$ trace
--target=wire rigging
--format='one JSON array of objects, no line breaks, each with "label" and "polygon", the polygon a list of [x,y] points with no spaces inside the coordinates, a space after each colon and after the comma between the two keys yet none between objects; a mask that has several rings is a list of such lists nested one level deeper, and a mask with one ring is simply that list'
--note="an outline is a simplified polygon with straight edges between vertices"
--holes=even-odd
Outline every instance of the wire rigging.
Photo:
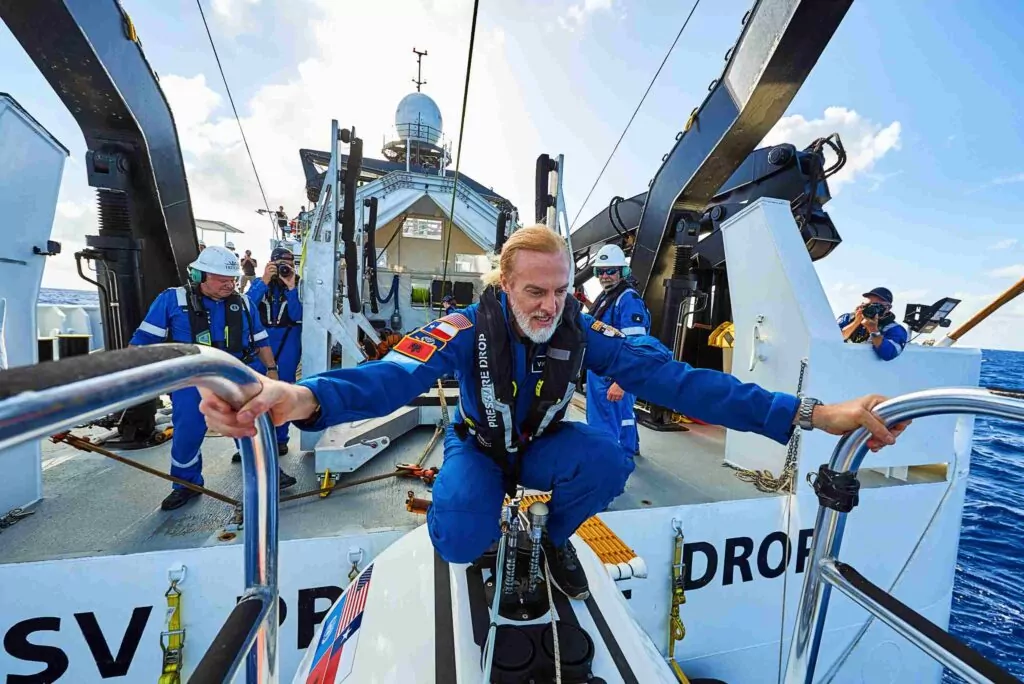
[{"label": "wire rigging", "polygon": [[227,94],[248,156],[262,197],[264,202],[268,217],[271,222],[274,238],[278,235],[276,222],[272,213],[252,156],[227,80],[200,0],[196,0],[209,41]]},{"label": "wire rigging", "polygon": [[467,107],[470,79],[479,5],[479,0],[474,0],[472,20],[467,62],[462,109],[460,119],[459,136],[456,157],[456,165],[454,176],[451,205],[448,220],[448,233],[443,252],[443,269],[441,289],[442,297],[444,298],[451,239],[454,223],[454,215],[457,193],[457,188],[461,158],[461,152]]},{"label": "wire rigging", "polygon": [[696,0],[675,38],[650,82],[647,88],[622,132],[579,209],[569,228],[570,234],[585,206],[591,197],[596,187],[625,136],[648,95],[677,44],[701,0]]}]

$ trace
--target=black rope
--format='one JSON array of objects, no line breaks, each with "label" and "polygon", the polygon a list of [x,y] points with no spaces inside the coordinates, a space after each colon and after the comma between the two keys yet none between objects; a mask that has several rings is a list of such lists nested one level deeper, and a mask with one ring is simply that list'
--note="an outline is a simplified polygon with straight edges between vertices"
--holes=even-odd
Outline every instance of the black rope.
[{"label": "black rope", "polygon": [[277,224],[271,211],[270,212],[269,204],[257,171],[255,165],[235,104],[210,31],[200,0],[196,0],[219,71],[235,117],[260,191],[263,199],[268,216],[271,222],[275,237],[277,234]]},{"label": "black rope", "polygon": [[982,388],[994,394],[1019,399],[1024,399],[1024,391],[1011,388],[997,387],[982,387]]},{"label": "black rope", "polygon": [[[374,295],[377,301],[381,304],[387,304],[396,294],[399,288],[400,275],[394,274],[388,294],[382,298],[379,294],[379,286],[374,289]],[[373,274],[374,280],[376,279],[376,273]]]},{"label": "black rope", "polygon": [[570,232],[578,219],[617,150],[629,129],[641,107],[670,56],[699,4],[701,0],[696,0],[675,38],[634,111],[627,124],[599,173],[572,223],[569,228]]},{"label": "black rope", "polygon": [[459,134],[451,205],[449,217],[449,230],[443,253],[444,259],[441,292],[443,298],[445,287],[450,247],[451,237],[454,225],[454,215],[457,192],[457,187],[461,157],[461,151],[468,98],[472,62],[479,5],[479,0],[474,0],[470,39],[468,53],[462,109],[460,121]]}]

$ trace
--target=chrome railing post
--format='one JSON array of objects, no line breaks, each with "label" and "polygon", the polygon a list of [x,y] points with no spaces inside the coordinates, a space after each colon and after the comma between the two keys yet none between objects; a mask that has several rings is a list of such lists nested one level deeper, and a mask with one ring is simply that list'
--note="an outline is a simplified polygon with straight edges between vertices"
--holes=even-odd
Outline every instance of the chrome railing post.
[{"label": "chrome railing post", "polygon": [[[277,496],[279,481],[275,429],[266,414],[257,422],[257,438],[240,440],[244,491],[243,506],[245,566],[244,570],[246,593],[259,593],[265,601],[265,615],[257,625],[256,643],[248,650],[247,683],[277,682],[278,664],[277,660],[279,595],[278,586],[278,513]],[[249,492],[255,492],[257,496],[249,496]]]},{"label": "chrome railing post", "polygon": [[[842,544],[846,513],[823,506],[819,508],[813,533],[812,547],[797,609],[795,625],[784,680],[788,684],[812,684],[832,586],[822,572],[822,568],[830,568],[836,559]],[[889,426],[907,420],[942,414],[976,414],[1024,421],[1024,403],[977,388],[952,388],[927,390],[901,396],[879,404],[873,411]],[[829,469],[836,474],[856,474],[867,452],[868,431],[863,428],[840,438],[829,464]]]},{"label": "chrome railing post", "polygon": [[[241,406],[253,395],[260,376],[230,355],[209,347],[170,344],[103,353],[29,367],[0,371],[0,404],[0,451],[26,441],[48,437],[59,431],[153,399],[166,393],[192,386],[207,387],[234,406]],[[231,681],[248,652],[247,681],[251,684],[276,684],[278,677],[278,516],[277,497],[279,477],[275,432],[268,416],[263,415],[256,421],[257,438],[239,440],[243,474],[244,560],[245,598],[259,599],[262,607],[222,680]],[[67,377],[85,378],[70,382],[62,382]],[[18,394],[11,394],[11,387],[21,388]]]}]

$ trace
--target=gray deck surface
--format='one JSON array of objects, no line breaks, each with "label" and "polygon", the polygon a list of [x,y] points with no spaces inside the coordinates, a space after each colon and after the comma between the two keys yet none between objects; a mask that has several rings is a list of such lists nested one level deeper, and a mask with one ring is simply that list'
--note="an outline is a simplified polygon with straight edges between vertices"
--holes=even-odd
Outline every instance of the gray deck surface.
[{"label": "gray deck surface", "polygon": [[[160,511],[160,502],[170,491],[170,483],[99,455],[44,441],[44,500],[33,507],[35,514],[0,532],[0,564],[83,556],[110,555],[219,545],[218,536],[231,519],[232,507],[205,495],[172,512]],[[656,432],[640,427],[641,453],[623,494],[611,503],[610,510],[671,506],[769,496],[737,478],[732,470],[722,466],[725,432],[722,428],[691,425],[688,432]],[[384,529],[411,529],[424,522],[424,517],[405,511],[406,492],[413,490],[418,497],[430,497],[428,487],[418,480],[393,478],[338,491],[323,499],[316,496],[283,504],[280,511],[280,538],[284,540],[366,532]],[[229,460],[235,449],[231,438],[208,437],[203,447],[205,487],[234,498],[241,499],[240,465]],[[392,471],[396,463],[417,461],[432,436],[433,428],[421,427],[394,441],[390,447],[355,472],[343,475],[341,483]],[[298,433],[293,429],[290,452],[282,458],[282,469],[298,478],[298,484],[283,493],[290,494],[317,488],[313,454],[298,452]],[[169,466],[169,444],[146,450],[120,453],[164,472]],[[440,465],[443,456],[440,439],[424,465]],[[865,486],[879,486],[885,478],[864,472]],[[568,418],[583,419],[583,413],[573,407]]]}]

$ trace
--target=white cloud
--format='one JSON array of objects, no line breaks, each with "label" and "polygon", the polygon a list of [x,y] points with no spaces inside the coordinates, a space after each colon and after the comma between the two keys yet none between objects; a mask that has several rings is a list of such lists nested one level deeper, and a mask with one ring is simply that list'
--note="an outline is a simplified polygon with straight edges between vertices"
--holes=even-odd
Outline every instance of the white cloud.
[{"label": "white cloud", "polygon": [[[996,349],[1021,350],[1020,340],[1024,338],[1024,302],[1018,299],[1009,302],[988,317],[958,340],[957,346],[974,347],[986,349]],[[1000,293],[996,292],[980,293],[957,292],[951,296],[962,301],[950,316],[951,326],[945,329],[939,329],[931,336],[939,340],[955,330],[977,312],[992,302]]]},{"label": "white cloud", "polygon": [[1024,182],[1024,172],[1007,176],[994,178],[990,183],[990,185],[1001,185],[1021,183]]},{"label": "white cloud", "polygon": [[[847,162],[843,168],[828,180],[830,189],[835,195],[843,185],[854,182],[858,177],[863,176],[875,181],[874,190],[886,178],[896,174],[872,174],[875,165],[891,151],[900,149],[901,123],[895,121],[886,126],[869,120],[853,110],[842,107],[827,107],[822,118],[809,120],[800,115],[791,115],[782,118],[763,139],[761,146],[790,142],[800,148],[807,146],[814,140],[838,131],[847,154]],[[826,162],[830,164],[835,158],[830,149],[826,151]]]},{"label": "white cloud", "polygon": [[1024,264],[1015,264],[991,270],[988,275],[995,278],[1024,278]]},{"label": "white cloud", "polygon": [[[227,31],[229,35],[236,35],[254,28],[252,13],[253,8],[260,3],[260,0],[211,0],[214,18],[218,20],[218,26]],[[214,35],[215,41],[218,36]]]},{"label": "white cloud", "polygon": [[[176,127],[180,136],[187,131],[187,142],[194,144],[203,136],[195,135],[196,129],[202,127],[221,103],[222,97],[207,85],[205,75],[201,74],[188,78],[171,74],[161,78],[160,84],[171,105]],[[190,152],[200,152],[203,148],[185,149]]]},{"label": "white cloud", "polygon": [[580,2],[570,5],[567,9],[565,14],[558,17],[559,26],[571,32],[578,28],[587,20],[588,16],[598,11],[610,11],[612,8],[612,0],[580,0]]},{"label": "white cloud", "polygon": [[[69,289],[93,289],[78,275],[74,253],[85,248],[85,236],[89,234],[96,235],[98,230],[98,221],[94,203],[61,199],[57,205],[50,239],[61,243],[61,253],[56,256],[47,257],[43,285],[47,287]],[[63,187],[69,187],[66,182],[62,187],[61,196],[65,194]],[[87,262],[83,262],[83,268],[87,268]]]},{"label": "white cloud", "polygon": [[1018,240],[1014,238],[1009,238],[997,242],[989,247],[989,249],[994,250],[1002,250],[1011,248],[1017,244]]},{"label": "white cloud", "polygon": [[[472,8],[471,0],[433,0],[426,5],[408,0],[402,2],[345,4],[324,0],[312,0],[305,9],[306,23],[295,25],[310,56],[297,64],[281,81],[263,83],[248,102],[236,101],[253,157],[272,209],[282,203],[292,217],[306,201],[299,148],[328,150],[332,117],[343,127],[354,126],[364,142],[364,156],[379,158],[382,138],[391,138],[395,109],[400,99],[412,89],[410,79],[417,71],[412,45],[429,52],[423,63],[424,91],[437,102],[444,118],[445,135],[456,154]],[[202,74],[165,75],[161,81],[173,109],[184,154],[195,217],[225,221],[247,232],[234,241],[237,248],[264,254],[268,249],[270,224],[254,211],[264,205],[234,117],[218,82],[207,81]],[[534,158],[544,149],[535,130],[505,53],[512,36],[478,19],[477,32],[460,171],[505,195],[524,212],[530,212]],[[388,44],[408,48],[381,51],[380,34],[370,31],[351,32],[351,26],[388,26]],[[353,69],[351,65],[365,62],[366,55],[373,55],[373,69]],[[339,74],[345,74],[345,88],[337,86]],[[274,6],[274,11],[292,11],[282,4]],[[294,25],[281,21],[282,31]]]}]

